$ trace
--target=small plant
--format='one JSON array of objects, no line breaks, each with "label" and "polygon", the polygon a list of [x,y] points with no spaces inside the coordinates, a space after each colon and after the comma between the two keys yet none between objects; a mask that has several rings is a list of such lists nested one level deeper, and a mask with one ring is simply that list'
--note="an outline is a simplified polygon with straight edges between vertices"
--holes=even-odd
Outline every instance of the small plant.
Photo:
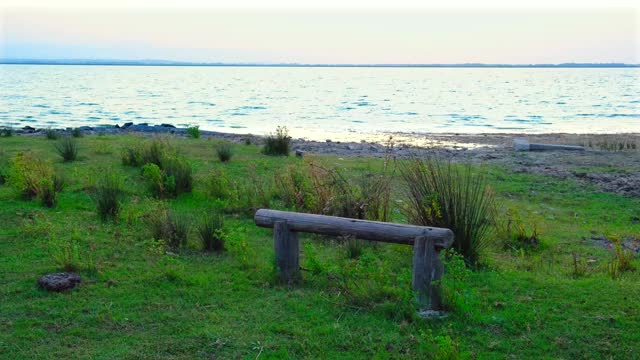
[{"label": "small plant", "polygon": [[50,128],[49,128],[45,130],[45,135],[46,139],[51,140],[57,140],[59,137],[59,135],[57,131]]},{"label": "small plant", "polygon": [[223,169],[215,168],[212,172],[208,179],[207,186],[207,191],[210,196],[217,199],[225,199],[229,197],[230,193],[230,183],[228,177]]},{"label": "small plant", "polygon": [[614,255],[614,259],[607,265],[608,272],[612,279],[618,279],[624,272],[635,271],[635,267],[632,262],[634,258],[633,252],[623,249],[622,245],[618,241],[615,245]]},{"label": "small plant", "polygon": [[162,240],[166,241],[167,245],[173,249],[178,249],[186,245],[188,237],[189,228],[189,224],[188,220],[185,216],[176,214],[169,210],[164,210],[154,217],[152,217],[151,223],[153,239],[158,240]]},{"label": "small plant", "polygon": [[200,134],[199,126],[195,125],[197,126],[188,127],[186,130],[187,134],[192,138],[196,139],[200,138],[201,132]]},{"label": "small plant", "polygon": [[227,141],[223,141],[216,146],[216,151],[218,159],[222,162],[226,162],[230,161],[233,154],[231,143]]},{"label": "small plant", "polygon": [[39,185],[38,196],[44,205],[48,207],[54,207],[57,202],[57,194],[63,190],[65,181],[61,175],[54,173],[53,178],[43,178]]},{"label": "small plant", "polygon": [[202,222],[198,224],[197,229],[198,234],[202,242],[204,251],[212,251],[219,252],[225,249],[224,248],[225,240],[224,242],[223,223],[223,217],[218,214],[206,215]]},{"label": "small plant", "polygon": [[1,128],[0,131],[0,137],[12,137],[14,133],[13,129],[9,127],[10,128]]},{"label": "small plant", "polygon": [[244,140],[244,144],[247,145],[251,145],[252,143],[251,139],[250,137],[246,137]]},{"label": "small plant", "polygon": [[72,272],[80,270],[82,266],[82,260],[80,248],[80,239],[78,234],[74,233],[65,241],[52,237],[49,241],[49,252],[56,263],[63,271]]},{"label": "small plant", "polygon": [[351,236],[347,236],[345,240],[347,258],[351,259],[355,259],[359,258],[362,254],[365,246],[366,245],[365,241],[355,238]]},{"label": "small plant", "polygon": [[157,197],[161,197],[165,195],[166,183],[165,185],[166,178],[163,174],[160,168],[155,164],[150,163],[143,166],[142,170],[142,174],[149,184],[149,188],[153,195]]},{"label": "small plant", "polygon": [[76,160],[78,153],[78,147],[77,143],[74,138],[68,137],[63,137],[56,145],[56,149],[58,153],[63,159],[66,162],[71,162]]},{"label": "small plant", "polygon": [[572,253],[572,269],[571,274],[574,278],[578,278],[584,276],[586,273],[586,265],[582,258],[574,251]]},{"label": "small plant", "polygon": [[264,146],[262,151],[265,155],[276,156],[288,156],[290,152],[291,138],[288,133],[288,129],[285,127],[278,126],[276,130],[275,134],[271,134],[266,137]]},{"label": "small plant", "polygon": [[116,217],[120,210],[121,200],[123,195],[122,184],[122,180],[117,174],[107,173],[96,185],[95,199],[98,215],[103,220],[110,218],[116,218]]},{"label": "small plant", "polygon": [[165,183],[169,189],[169,191],[175,193],[175,195],[191,192],[193,187],[193,179],[192,168],[189,162],[181,157],[175,156],[166,156],[161,162],[161,167],[165,174],[166,179]]},{"label": "small plant", "polygon": [[74,138],[80,138],[84,136],[83,131],[78,128],[74,128],[71,133]]}]

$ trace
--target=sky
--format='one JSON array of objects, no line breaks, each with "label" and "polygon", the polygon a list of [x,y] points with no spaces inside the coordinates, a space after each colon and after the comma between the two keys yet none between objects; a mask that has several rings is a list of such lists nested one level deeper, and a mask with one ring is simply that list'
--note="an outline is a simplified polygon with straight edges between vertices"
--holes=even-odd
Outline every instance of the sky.
[{"label": "sky", "polygon": [[436,7],[430,8],[384,7],[333,8],[247,7],[106,7],[107,2],[90,7],[64,6],[46,8],[39,6],[0,6],[0,58],[59,59],[158,59],[182,61],[252,63],[314,63],[325,64],[348,63],[387,64],[471,63],[505,63],[520,64],[577,62],[601,63],[605,62],[640,63],[640,10],[629,6],[622,8],[596,7],[574,8]]}]

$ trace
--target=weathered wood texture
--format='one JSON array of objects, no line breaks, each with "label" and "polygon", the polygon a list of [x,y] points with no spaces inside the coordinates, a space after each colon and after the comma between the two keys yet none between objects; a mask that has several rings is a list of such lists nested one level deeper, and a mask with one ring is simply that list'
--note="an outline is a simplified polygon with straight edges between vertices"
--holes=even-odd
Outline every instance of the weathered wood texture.
[{"label": "weathered wood texture", "polygon": [[285,220],[291,231],[312,233],[336,236],[350,235],[360,239],[412,245],[417,237],[424,236],[434,243],[437,248],[448,248],[452,245],[454,235],[452,231],[448,229],[417,226],[411,225],[370,221],[320,215],[289,212],[266,209],[259,209],[254,216],[255,223],[259,226],[272,228],[277,220]]},{"label": "weathered wood texture", "polygon": [[454,235],[452,231],[448,229],[423,227],[418,226],[360,220],[320,215],[288,212],[274,210],[262,209],[257,211],[254,218],[257,226],[274,228],[274,245],[277,269],[280,282],[291,283],[301,280],[299,260],[299,240],[296,232],[305,232],[336,236],[349,235],[362,239],[367,240],[413,245],[414,249],[412,286],[417,296],[418,305],[421,310],[442,310],[442,304],[439,280],[443,274],[443,265],[440,260],[440,253],[442,249],[447,249],[452,245]]},{"label": "weathered wood texture", "polygon": [[414,246],[413,272],[412,283],[413,288],[417,295],[418,304],[421,309],[442,310],[442,305],[440,284],[434,282],[440,280],[443,274],[444,268],[440,258],[440,250],[435,247],[426,237],[417,237]]},{"label": "weathered wood texture", "polygon": [[274,243],[275,257],[278,274],[279,279],[283,282],[288,283],[292,283],[301,279],[300,275],[299,256],[299,240],[297,234],[289,229],[287,222],[282,220],[274,222]]}]

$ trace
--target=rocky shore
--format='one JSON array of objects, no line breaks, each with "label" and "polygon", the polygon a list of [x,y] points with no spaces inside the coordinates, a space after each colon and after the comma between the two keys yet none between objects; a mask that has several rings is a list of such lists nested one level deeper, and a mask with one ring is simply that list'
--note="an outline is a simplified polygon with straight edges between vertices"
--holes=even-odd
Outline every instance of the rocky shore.
[{"label": "rocky shore", "polygon": [[[491,162],[507,166],[513,172],[527,172],[563,178],[572,178],[578,181],[596,185],[604,190],[631,196],[640,196],[640,133],[614,134],[427,134],[409,133],[393,133],[391,134],[356,134],[361,140],[347,142],[328,139],[324,141],[317,141],[300,138],[292,140],[292,149],[305,154],[330,154],[342,157],[383,157],[390,153],[397,158],[407,158],[415,156],[435,156],[456,161],[462,161],[480,164]],[[169,135],[183,137],[189,136],[186,128],[179,128],[171,124],[157,125],[126,123],[122,125],[108,126],[82,126],[78,128],[82,133],[89,135],[118,135],[131,134],[143,136]],[[531,142],[585,146],[587,151],[580,152],[564,151],[538,152],[516,152],[513,145],[514,139],[522,138]],[[262,144],[264,136],[248,134],[235,134],[201,130],[200,133],[203,138],[222,138],[239,143]],[[14,129],[15,134],[21,136],[45,136],[46,130],[27,126],[20,129]],[[71,134],[72,128],[53,130],[64,134]]]}]

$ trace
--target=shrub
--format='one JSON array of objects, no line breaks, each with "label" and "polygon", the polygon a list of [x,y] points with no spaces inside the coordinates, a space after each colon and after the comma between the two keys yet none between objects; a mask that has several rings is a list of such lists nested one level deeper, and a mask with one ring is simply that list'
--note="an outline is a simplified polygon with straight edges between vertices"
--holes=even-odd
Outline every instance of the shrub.
[{"label": "shrub", "polygon": [[153,239],[158,240],[163,240],[173,249],[178,249],[187,243],[189,228],[189,224],[188,220],[185,216],[176,214],[169,210],[164,210],[154,217],[152,217],[151,223]]},{"label": "shrub", "polygon": [[45,130],[45,135],[47,139],[52,140],[57,140],[59,137],[59,135],[57,131],[50,128],[49,128]]},{"label": "shrub", "polygon": [[288,129],[285,127],[278,126],[275,134],[271,134],[266,137],[264,146],[262,152],[267,155],[276,156],[288,156],[290,152],[290,148],[291,138],[288,134]]},{"label": "shrub", "polygon": [[98,216],[103,220],[116,217],[120,209],[120,203],[123,196],[122,179],[117,175],[108,172],[96,185],[95,199],[97,208]]},{"label": "shrub", "polygon": [[191,126],[193,127],[188,127],[186,130],[187,134],[192,138],[196,139],[200,138],[200,133],[199,126]]},{"label": "shrub", "polygon": [[231,143],[227,141],[223,141],[216,146],[216,151],[218,159],[222,162],[229,162],[233,154],[232,149]]},{"label": "shrub", "polygon": [[451,229],[455,235],[453,247],[464,257],[468,265],[473,265],[477,264],[481,250],[488,244],[490,232],[493,223],[494,199],[493,194],[488,188],[482,175],[474,174],[469,165],[459,167],[449,162],[445,163],[436,159],[416,159],[407,163],[400,169],[406,184],[406,195],[408,202],[405,211],[408,221],[415,225],[442,227]]},{"label": "shrub", "polygon": [[7,172],[7,177],[8,183],[14,187],[26,198],[30,199],[36,197],[40,199],[44,205],[50,207],[55,206],[57,193],[61,192],[64,186],[64,181],[63,177],[55,172],[53,166],[49,163],[37,157],[32,153],[19,153],[13,160]]},{"label": "shrub", "polygon": [[153,195],[159,197],[165,195],[165,178],[162,172],[159,167],[155,164],[150,163],[143,166],[142,171],[143,176],[149,184],[149,188]]},{"label": "shrub", "polygon": [[79,138],[84,136],[83,132],[78,128],[74,128],[72,131],[72,136],[75,138]]},{"label": "shrub", "polygon": [[64,137],[55,146],[58,153],[63,159],[66,162],[71,162],[77,159],[78,149],[77,143],[74,138],[68,137]]},{"label": "shrub", "polygon": [[355,259],[359,258],[362,254],[365,246],[366,245],[365,241],[355,238],[351,236],[347,236],[345,240],[347,257],[350,259]]},{"label": "shrub", "polygon": [[188,161],[178,156],[172,156],[170,157],[165,157],[161,162],[161,167],[166,176],[165,184],[170,187],[173,186],[173,190],[176,195],[187,192],[191,192],[193,187],[193,179],[192,168]]},{"label": "shrub", "polygon": [[14,133],[13,129],[11,128],[3,128],[1,129],[0,130],[0,137],[4,136],[5,137],[12,137]]},{"label": "shrub", "polygon": [[202,242],[205,251],[214,251],[219,252],[224,250],[224,243],[225,245],[223,230],[223,217],[219,214],[212,214],[205,216],[201,223],[198,224],[197,229],[198,234]]},{"label": "shrub", "polygon": [[69,237],[67,241],[59,240],[53,237],[49,241],[49,252],[56,263],[63,271],[74,272],[81,269],[82,258],[80,248],[80,242],[78,234],[74,234]]},{"label": "shrub", "polygon": [[223,169],[214,169],[209,177],[207,184],[207,191],[210,196],[217,199],[225,199],[229,197],[230,193],[230,183],[228,177]]}]

